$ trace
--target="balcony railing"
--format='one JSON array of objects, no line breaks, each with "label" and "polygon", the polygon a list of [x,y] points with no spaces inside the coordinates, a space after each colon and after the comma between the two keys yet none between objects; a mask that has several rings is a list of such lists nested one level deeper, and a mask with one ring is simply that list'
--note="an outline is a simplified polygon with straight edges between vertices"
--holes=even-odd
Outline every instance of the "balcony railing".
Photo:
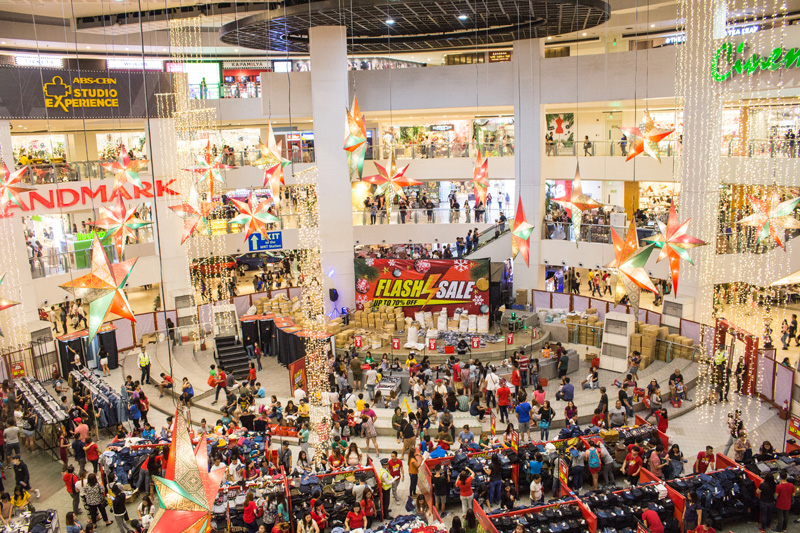
[{"label": "balcony railing", "polygon": [[[379,210],[374,214],[369,210],[359,210],[353,211],[353,225],[406,224],[457,224],[488,223],[495,224],[499,219],[501,210],[496,208],[488,209],[476,219],[475,209],[471,207],[469,211],[462,209],[455,211],[446,206],[435,207],[431,209],[408,209],[401,211],[397,206],[393,206],[391,216],[387,216],[386,210]],[[510,216],[510,209],[502,209],[506,217]],[[511,223],[506,221],[506,225]]]},{"label": "balcony railing", "polygon": [[382,144],[377,147],[368,147],[365,159],[389,160],[393,149],[397,159],[465,158],[476,157],[479,150],[486,155],[492,157],[514,156],[514,141],[503,143],[473,143],[451,142],[419,143],[406,143]]}]

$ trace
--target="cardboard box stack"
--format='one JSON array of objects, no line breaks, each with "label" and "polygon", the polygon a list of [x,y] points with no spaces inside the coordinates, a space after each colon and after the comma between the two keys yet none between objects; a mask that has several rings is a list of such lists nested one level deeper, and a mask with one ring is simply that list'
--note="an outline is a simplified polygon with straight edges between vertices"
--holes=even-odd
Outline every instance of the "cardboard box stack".
[{"label": "cardboard box stack", "polygon": [[641,348],[642,360],[640,366],[641,370],[650,365],[656,357],[657,347],[656,349],[658,334],[658,327],[654,325],[642,324],[638,327],[641,333]]},{"label": "cardboard box stack", "polygon": [[567,327],[569,342],[575,342],[576,338],[578,344],[584,344],[593,346],[597,346],[601,339],[601,333],[602,323],[596,314],[596,310],[592,309],[593,313],[587,312],[583,317],[575,314],[569,315],[565,318],[565,323]]}]

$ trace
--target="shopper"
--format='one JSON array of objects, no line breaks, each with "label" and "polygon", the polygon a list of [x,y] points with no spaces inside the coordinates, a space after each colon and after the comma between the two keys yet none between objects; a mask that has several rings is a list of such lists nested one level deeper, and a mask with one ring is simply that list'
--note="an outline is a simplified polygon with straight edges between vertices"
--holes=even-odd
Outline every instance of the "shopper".
[{"label": "shopper", "polygon": [[106,492],[103,486],[99,484],[95,474],[89,474],[87,480],[87,484],[82,491],[86,501],[86,504],[89,508],[89,515],[92,524],[96,524],[98,520],[98,512],[102,517],[106,525],[111,525],[106,510],[107,499]]},{"label": "shopper", "polygon": [[113,503],[112,507],[114,514],[116,523],[120,532],[121,533],[126,533],[129,531],[135,531],[126,522],[125,517],[127,512],[126,505],[126,498],[125,494],[118,485],[114,485],[111,490],[113,498]]},{"label": "shopper", "polygon": [[792,504],[792,500],[796,489],[794,484],[789,482],[787,470],[783,470],[780,474],[779,479],[779,484],[775,487],[776,501],[775,505],[777,522],[774,530],[780,533],[785,532],[788,524],[788,514]]},{"label": "shopper", "polygon": [[770,528],[776,505],[776,485],[774,476],[770,471],[763,476],[763,481],[756,490],[756,494],[759,499],[760,511],[759,532],[764,533],[766,529]]},{"label": "shopper", "polygon": [[78,476],[74,474],[74,466],[69,464],[62,478],[65,484],[68,493],[72,499],[72,505],[73,511],[77,516],[83,512],[80,508],[80,492],[75,489],[75,485],[79,480]]},{"label": "shopper", "polygon": [[470,510],[472,510],[472,503],[474,496],[472,484],[474,473],[469,467],[465,467],[459,475],[455,483],[456,487],[459,489],[459,493],[462,506],[462,511],[465,515]]}]

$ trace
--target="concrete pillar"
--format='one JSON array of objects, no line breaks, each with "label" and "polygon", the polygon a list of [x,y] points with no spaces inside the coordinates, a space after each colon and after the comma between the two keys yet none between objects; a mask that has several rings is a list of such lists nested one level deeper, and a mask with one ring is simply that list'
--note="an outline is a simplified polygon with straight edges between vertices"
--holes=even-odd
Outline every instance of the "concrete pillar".
[{"label": "concrete pillar", "polygon": [[[0,312],[0,326],[3,330],[4,337],[0,338],[0,345],[29,342],[30,338],[28,326],[39,329],[33,325],[38,322],[38,306],[42,303],[36,301],[33,279],[23,236],[22,210],[14,208],[9,210],[10,217],[0,218],[0,255],[3,259],[0,275],[5,274],[5,278],[0,286],[0,297],[13,301],[18,301],[22,304]],[[0,149],[2,157],[11,172],[15,168],[12,152],[11,126],[9,121],[0,121]]]},{"label": "concrete pillar", "polygon": [[681,182],[679,220],[692,219],[689,229],[690,234],[707,242],[707,246],[696,248],[691,251],[695,265],[682,264],[678,296],[693,296],[695,300],[694,319],[707,324],[713,323],[712,319],[714,288],[713,280],[716,260],[716,237],[718,226],[720,167],[720,150],[723,101],[718,86],[711,78],[708,67],[708,60],[725,34],[725,3],[720,0],[685,0],[683,9],[686,14],[686,43],[679,48],[677,94],[684,94],[684,133],[679,167]]},{"label": "concrete pillar", "polygon": [[[526,266],[522,256],[518,255],[514,262],[514,290],[543,289],[545,271],[540,252],[540,246],[545,206],[545,177],[541,175],[541,166],[543,154],[542,133],[545,127],[545,118],[541,107],[540,65],[544,55],[544,41],[540,39],[514,41],[513,48],[514,108],[515,120],[515,178],[517,195],[522,198],[526,216],[529,223],[535,226],[530,238],[530,267]],[[515,211],[517,204],[516,197],[510,207]]]},{"label": "concrete pillar", "polygon": [[314,125],[316,165],[318,169],[319,226],[320,230],[322,271],[324,275],[323,284],[327,312],[329,308],[328,289],[337,288],[339,295],[337,306],[355,307],[352,212],[351,205],[351,187],[348,172],[346,153],[343,149],[346,108],[349,104],[346,35],[346,28],[337,26],[318,26],[310,29],[310,42],[312,98],[312,108]]}]

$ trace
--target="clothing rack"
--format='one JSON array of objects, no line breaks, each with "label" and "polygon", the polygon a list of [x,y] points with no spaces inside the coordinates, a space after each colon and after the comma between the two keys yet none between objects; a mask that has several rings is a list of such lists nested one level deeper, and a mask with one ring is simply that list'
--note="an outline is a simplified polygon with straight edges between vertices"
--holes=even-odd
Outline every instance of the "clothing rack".
[{"label": "clothing rack", "polygon": [[98,429],[114,427],[118,424],[127,420],[127,402],[103,380],[99,378],[90,370],[84,368],[80,370],[72,370],[69,375],[73,383],[79,384],[92,394],[92,404]]},{"label": "clothing rack", "polygon": [[[54,429],[57,425],[62,424],[69,418],[56,400],[42,385],[36,378],[27,377],[14,379],[14,385],[18,392],[18,399],[24,399],[37,416],[37,424],[34,430],[44,444],[44,448],[53,454],[55,458],[60,460],[60,455],[55,451],[58,447],[58,432]],[[48,440],[47,432],[52,437]],[[50,428],[45,432],[45,426]]]}]

